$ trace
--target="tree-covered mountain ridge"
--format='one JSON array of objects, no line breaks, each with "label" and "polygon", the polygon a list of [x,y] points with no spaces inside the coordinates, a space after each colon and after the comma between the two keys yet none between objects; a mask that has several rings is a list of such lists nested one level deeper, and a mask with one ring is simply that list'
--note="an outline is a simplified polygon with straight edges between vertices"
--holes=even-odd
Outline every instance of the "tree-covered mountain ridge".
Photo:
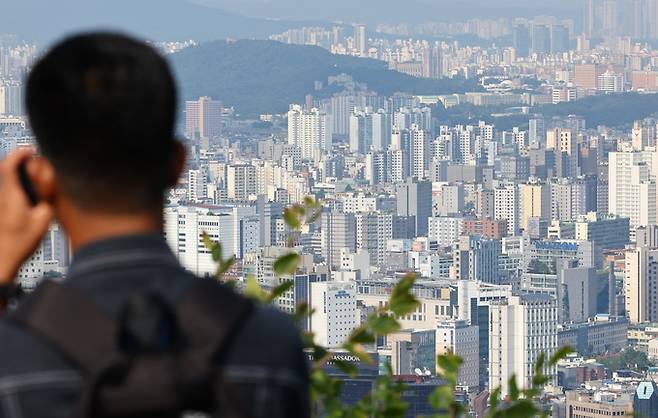
[{"label": "tree-covered mountain ridge", "polygon": [[[398,92],[429,95],[438,94],[459,93],[478,89],[477,80],[448,79],[436,80],[413,77],[388,69],[387,63],[379,60],[332,54],[326,50],[315,46],[289,45],[273,41],[251,40],[242,40],[233,42],[221,41],[211,42],[185,49],[171,56],[171,61],[181,88],[181,97],[185,99],[195,99],[201,96],[210,96],[235,108],[240,115],[256,115],[266,113],[281,113],[286,111],[290,103],[302,103],[307,93],[319,97],[325,97],[334,93],[337,89],[327,88],[328,77],[343,74],[351,75],[356,82],[367,84],[369,89],[383,95],[388,95]],[[323,82],[325,88],[320,91],[315,91],[316,80]]]}]

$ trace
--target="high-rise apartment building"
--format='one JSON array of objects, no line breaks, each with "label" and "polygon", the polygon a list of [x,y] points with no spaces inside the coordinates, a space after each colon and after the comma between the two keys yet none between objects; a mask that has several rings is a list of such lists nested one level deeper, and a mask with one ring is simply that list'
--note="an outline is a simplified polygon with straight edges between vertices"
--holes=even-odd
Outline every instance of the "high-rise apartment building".
[{"label": "high-rise apartment building", "polygon": [[211,139],[216,138],[222,133],[222,123],[221,119],[222,107],[222,103],[204,95],[195,101],[187,101],[185,107],[186,111],[185,120],[185,136],[190,139],[201,138]]},{"label": "high-rise apartment building", "polygon": [[0,84],[0,115],[20,116],[25,114],[24,107],[23,87],[20,82],[8,81],[2,81]]},{"label": "high-rise apartment building", "polygon": [[479,281],[487,283],[498,283],[499,279],[499,258],[501,251],[500,241],[493,239],[485,239],[479,236],[461,236],[459,240],[453,247],[453,265],[450,271],[451,278],[458,280],[466,280]]},{"label": "high-rise apartment building", "polygon": [[360,56],[365,56],[367,49],[367,37],[366,26],[362,24],[358,24],[354,26],[354,49],[358,52]]},{"label": "high-rise apartment building", "polygon": [[427,176],[426,172],[429,170],[429,133],[416,125],[412,125],[410,132],[410,175],[419,179],[425,179]]},{"label": "high-rise apartment building", "polygon": [[494,218],[497,220],[506,220],[508,227],[508,236],[515,236],[519,229],[519,207],[520,205],[519,192],[516,184],[512,182],[499,182],[494,189]]},{"label": "high-rise apartment building", "polygon": [[529,56],[530,50],[530,31],[527,25],[516,25],[513,30],[513,45],[516,51],[516,55],[521,58],[525,58]]},{"label": "high-rise apartment building", "polygon": [[655,223],[657,219],[656,204],[656,181],[652,171],[656,168],[653,162],[656,154],[652,152],[609,152],[609,192],[608,196],[609,200],[608,209],[609,213],[630,219],[631,227],[644,226]]},{"label": "high-rise apartment building", "polygon": [[310,284],[310,309],[312,313],[310,320],[310,329],[314,334],[316,343],[324,347],[333,348],[339,347],[347,340],[351,333],[359,324],[356,306],[356,294],[353,283],[339,282],[315,282]]},{"label": "high-rise apartment building", "polygon": [[532,34],[532,53],[537,54],[546,54],[550,52],[551,46],[551,33],[549,27],[546,25],[535,24],[537,25],[533,25]]},{"label": "high-rise apartment building", "polygon": [[308,111],[303,110],[301,106],[297,105],[292,105],[288,113],[288,143],[296,146],[301,149],[301,155],[303,159],[319,161],[320,157],[322,151],[330,150],[332,145],[332,125],[331,116],[326,114],[315,108]]},{"label": "high-rise apartment building", "polygon": [[341,265],[341,250],[345,249],[350,252],[356,252],[356,219],[354,214],[350,213],[335,212],[322,212],[321,219],[321,231],[322,255],[329,267],[333,269],[339,269]]},{"label": "high-rise apartment building", "polygon": [[222,244],[223,256],[227,258],[233,255],[241,259],[247,252],[255,252],[260,246],[260,231],[259,220],[254,207],[246,207],[240,206],[212,209],[193,207],[174,206],[165,208],[165,237],[174,254],[178,257],[184,267],[193,273],[201,276],[206,275],[212,275],[216,272],[217,264],[213,259],[209,249],[205,247],[202,234],[207,233],[211,239]]},{"label": "high-rise apartment building", "polygon": [[[517,378],[517,383],[520,388],[530,388],[534,373],[534,367],[540,355],[545,355],[547,359],[558,349],[557,334],[557,302],[548,294],[522,294],[510,296],[507,300],[491,302],[489,306],[489,387],[493,388],[500,387],[502,398],[509,394],[509,378],[515,374]],[[547,366],[543,372],[554,381],[555,375],[554,367]]]},{"label": "high-rise apartment building", "polygon": [[625,302],[626,313],[631,323],[654,322],[658,321],[658,298],[656,294],[658,287],[658,249],[643,247],[638,247],[625,252],[624,284]]},{"label": "high-rise apartment building", "polygon": [[428,231],[428,221],[432,214],[432,182],[419,180],[409,177],[405,183],[398,184],[397,189],[397,214],[401,216],[415,216],[415,232],[416,236],[426,236]]},{"label": "high-rise apartment building", "polygon": [[429,219],[428,226],[428,239],[433,242],[436,242],[439,246],[446,247],[451,246],[458,241],[463,232],[464,220],[462,217],[448,216],[442,216],[440,217],[433,217]]},{"label": "high-rise apartment building", "polygon": [[596,210],[597,197],[596,196],[596,178],[589,176],[587,177],[565,178],[557,178],[552,180],[550,184],[551,202],[551,218],[554,220],[567,221],[571,221],[588,213]]},{"label": "high-rise apartment building", "polygon": [[234,164],[227,166],[227,187],[226,185],[227,196],[229,199],[246,200],[256,195],[256,167],[250,164]]},{"label": "high-rise apartment building", "polygon": [[541,182],[538,178],[531,178],[527,183],[519,184],[520,211],[519,216],[519,225],[521,229],[528,231],[528,223],[531,218],[537,218],[545,220],[550,219],[551,213],[551,202],[550,185]]},{"label": "high-rise apartment building", "polygon": [[370,152],[365,157],[365,180],[372,185],[376,185],[388,182],[390,178],[390,174],[388,166],[388,162],[387,153],[383,152]]},{"label": "high-rise apartment building", "polygon": [[604,250],[623,249],[629,242],[630,223],[628,218],[624,218],[612,216],[601,215],[596,212],[589,212],[587,215],[578,217],[575,223],[575,239],[579,241],[589,241],[593,243],[594,247],[594,253],[597,258],[596,262],[599,267],[603,264]]},{"label": "high-rise apartment building", "polygon": [[373,211],[368,213],[359,213],[355,214],[356,226],[356,246],[357,250],[366,250],[370,257],[371,265],[383,265],[386,260],[386,246],[389,240],[393,239],[393,224],[395,215]]},{"label": "high-rise apartment building", "polygon": [[373,113],[369,108],[364,110],[356,110],[350,117],[350,127],[349,136],[350,150],[356,153],[365,154],[372,150],[377,151],[385,150],[388,146],[391,134],[391,127],[390,116],[382,110]]},{"label": "high-rise apartment building", "polygon": [[603,69],[600,65],[596,64],[576,64],[575,67],[575,76],[574,81],[576,85],[580,88],[584,90],[597,90],[598,77],[603,73]]},{"label": "high-rise apartment building", "polygon": [[563,53],[569,51],[569,29],[564,25],[555,24],[551,26],[551,45],[550,52],[554,54]]},{"label": "high-rise apartment building", "polygon": [[196,202],[194,203],[203,202],[207,197],[207,189],[208,185],[206,173],[203,169],[191,169],[188,171],[187,188],[187,200],[190,202]]}]

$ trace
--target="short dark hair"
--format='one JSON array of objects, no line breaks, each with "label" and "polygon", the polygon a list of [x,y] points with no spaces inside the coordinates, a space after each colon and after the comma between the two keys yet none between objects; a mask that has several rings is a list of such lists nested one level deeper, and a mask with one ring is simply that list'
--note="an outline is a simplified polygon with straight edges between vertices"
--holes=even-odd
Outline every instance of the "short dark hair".
[{"label": "short dark hair", "polygon": [[89,33],[71,37],[58,44],[37,62],[28,78],[26,94],[28,115],[42,154],[53,163],[64,191],[74,203],[85,209],[134,210],[153,208],[162,204],[164,192],[171,181],[175,148],[174,134],[177,102],[175,83],[167,62],[154,48],[124,35],[112,33]]}]

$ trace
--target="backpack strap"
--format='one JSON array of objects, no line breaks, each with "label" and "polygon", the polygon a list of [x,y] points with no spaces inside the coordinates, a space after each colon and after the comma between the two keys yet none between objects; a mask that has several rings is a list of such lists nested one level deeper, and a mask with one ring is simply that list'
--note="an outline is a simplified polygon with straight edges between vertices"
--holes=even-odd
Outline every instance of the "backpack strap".
[{"label": "backpack strap", "polygon": [[107,416],[131,416],[137,412],[140,417],[145,416],[146,411],[160,410],[155,416],[164,418],[166,412],[174,410],[213,411],[218,407],[217,391],[221,384],[221,367],[226,352],[236,332],[252,312],[253,304],[247,299],[212,279],[201,279],[187,290],[176,306],[176,316],[181,339],[185,348],[171,356],[137,358],[120,386],[108,386],[101,389],[98,394],[99,410],[108,412]]},{"label": "backpack strap", "polygon": [[[97,307],[90,298],[71,286],[45,280],[8,318],[15,323],[32,331],[56,347],[68,358],[89,375],[77,409],[77,416],[126,416],[153,411],[162,412],[202,407],[212,409],[216,407],[215,387],[221,379],[217,371],[231,339],[238,330],[240,324],[251,314],[253,303],[212,279],[200,279],[185,291],[175,307],[175,315],[180,335],[180,349],[158,355],[146,355],[127,358],[118,345],[120,324]],[[111,375],[108,383],[108,370]]]},{"label": "backpack strap", "polygon": [[71,286],[56,283],[50,280],[44,280],[34,292],[22,301],[16,310],[8,315],[8,319],[25,328],[29,329],[55,346],[70,360],[86,372],[90,373],[102,369],[116,360],[119,354],[116,339],[118,332],[117,322],[107,315],[96,306],[90,298]]}]

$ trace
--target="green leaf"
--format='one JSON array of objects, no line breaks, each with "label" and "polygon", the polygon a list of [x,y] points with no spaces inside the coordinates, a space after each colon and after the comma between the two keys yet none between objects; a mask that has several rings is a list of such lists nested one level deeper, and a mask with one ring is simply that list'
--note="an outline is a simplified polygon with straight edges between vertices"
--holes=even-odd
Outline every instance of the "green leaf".
[{"label": "green leaf", "polygon": [[215,262],[220,262],[222,259],[222,247],[220,243],[213,241],[210,237],[207,232],[203,231],[202,234],[202,239],[205,247],[211,254],[212,260]]},{"label": "green leaf", "polygon": [[293,313],[293,318],[295,322],[299,322],[303,320],[308,317],[311,313],[310,309],[308,304],[304,303],[301,303],[296,306],[296,310],[294,314]]},{"label": "green leaf", "polygon": [[296,253],[290,253],[279,258],[274,262],[273,267],[274,272],[279,276],[290,275],[294,274],[298,267],[301,262],[301,257]]},{"label": "green leaf", "polygon": [[230,269],[236,261],[236,257],[232,255],[229,259],[220,263],[218,268],[217,275],[219,277],[223,276],[226,272],[230,270]]},{"label": "green leaf", "polygon": [[313,343],[312,348],[313,349],[312,353],[314,362],[326,361],[325,360],[329,353],[325,348],[320,346]]},{"label": "green leaf", "polygon": [[211,254],[213,261],[217,262],[221,262],[222,260],[222,247],[220,243],[214,243],[214,244],[211,249]]},{"label": "green leaf", "polygon": [[306,349],[310,349],[314,348],[315,345],[314,340],[314,334],[311,332],[302,332],[302,335],[301,333],[303,348]]},{"label": "green leaf", "polygon": [[442,385],[437,387],[431,394],[429,398],[429,402],[431,407],[435,410],[441,412],[447,411],[450,407],[454,400],[453,388],[446,385]]},{"label": "green leaf", "polygon": [[204,245],[207,248],[205,249],[211,250],[215,243],[211,240],[207,232],[203,231],[205,232],[202,232],[202,238]]},{"label": "green leaf", "polygon": [[358,372],[357,366],[352,363],[343,360],[333,359],[332,360],[333,364],[338,368],[349,376],[353,378],[357,376]]},{"label": "green leaf", "polygon": [[543,371],[545,360],[545,353],[541,352],[538,357],[535,363],[534,368],[535,374],[538,375],[543,373]]},{"label": "green leaf", "polygon": [[496,416],[497,409],[499,404],[500,404],[500,398],[501,388],[497,387],[490,393],[489,402],[489,409],[488,418],[492,418]]},{"label": "green leaf", "polygon": [[244,293],[247,297],[252,299],[256,301],[265,303],[269,300],[269,295],[262,288],[258,282],[253,276],[247,279]]},{"label": "green leaf", "polygon": [[392,317],[384,315],[379,316],[373,316],[369,319],[367,324],[374,334],[381,335],[387,335],[394,332],[398,331],[401,327],[398,321]]},{"label": "green leaf", "polygon": [[460,357],[450,353],[443,355],[439,355],[437,358],[437,365],[445,372],[443,373],[448,373],[457,374],[461,365],[463,361]]},{"label": "green leaf", "polygon": [[359,327],[353,330],[348,340],[348,343],[363,344],[371,344],[375,342],[375,336],[368,330],[367,324]]},{"label": "green leaf", "polygon": [[533,377],[533,381],[532,382],[534,387],[542,387],[551,380],[550,379],[549,377],[542,374],[538,374]]},{"label": "green leaf", "polygon": [[269,297],[269,301],[271,302],[275,300],[289,290],[294,286],[294,281],[290,280],[286,280],[271,291]]},{"label": "green leaf", "polygon": [[290,207],[292,208],[285,208],[283,217],[286,224],[290,229],[296,230],[301,227],[301,222],[294,207]]},{"label": "green leaf", "polygon": [[417,309],[419,302],[411,292],[411,289],[416,279],[415,274],[409,274],[399,281],[392,291],[389,308],[396,316],[403,316],[412,313]]},{"label": "green leaf", "polygon": [[523,392],[526,398],[531,399],[532,399],[538,396],[541,392],[542,391],[538,388],[529,388],[523,391]]},{"label": "green leaf", "polygon": [[517,386],[516,377],[516,375],[512,375],[509,379],[508,383],[509,389],[509,395],[512,400],[515,401],[519,399],[519,390]]},{"label": "green leaf", "polygon": [[574,349],[568,346],[567,346],[560,348],[557,352],[552,355],[549,361],[550,366],[555,366],[560,360],[564,359],[570,354],[575,352]]},{"label": "green leaf", "polygon": [[369,364],[373,364],[374,361],[370,355],[361,344],[348,342],[343,345],[343,348],[350,352],[353,355],[359,358],[363,362]]}]

